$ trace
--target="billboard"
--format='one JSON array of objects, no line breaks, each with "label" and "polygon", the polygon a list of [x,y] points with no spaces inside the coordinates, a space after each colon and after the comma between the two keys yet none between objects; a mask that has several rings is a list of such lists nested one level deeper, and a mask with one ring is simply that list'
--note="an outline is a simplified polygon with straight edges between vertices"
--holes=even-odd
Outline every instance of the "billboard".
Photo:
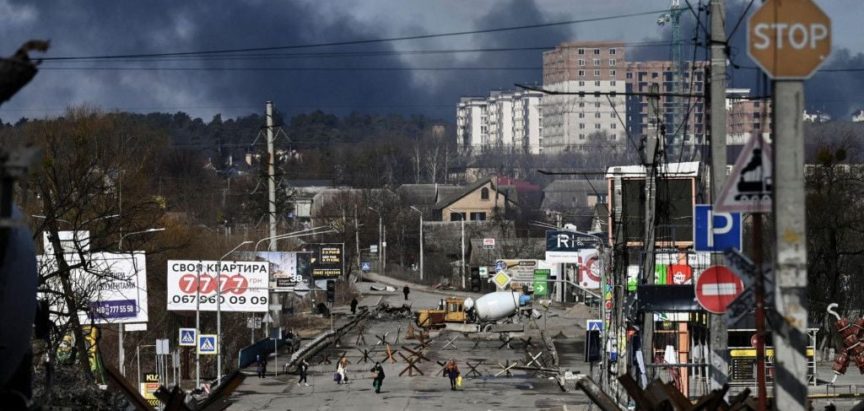
[{"label": "billboard", "polygon": [[342,276],[343,272],[343,244],[316,244],[314,260],[312,264],[312,277],[316,279],[329,278],[337,278]]},{"label": "billboard", "polygon": [[268,312],[269,264],[265,262],[231,261],[219,261],[179,260],[168,260],[167,265],[167,309],[173,311],[196,311],[217,311],[217,294],[220,298],[219,303],[222,312]]},{"label": "billboard", "polygon": [[[83,254],[89,259],[83,265],[80,254],[65,254],[65,260],[71,266],[86,266],[86,268],[73,269],[71,273],[71,283],[77,299],[88,303],[79,313],[79,319],[82,323],[104,324],[139,323],[148,321],[146,271],[146,258],[144,252],[136,252],[129,254],[101,253]],[[48,278],[46,286],[51,290],[61,291],[62,287],[58,277],[51,274],[57,270],[57,264],[53,257],[43,255],[37,257],[40,276]],[[56,293],[43,293],[42,297],[47,298],[53,311],[67,312],[65,301]]]},{"label": "billboard", "polygon": [[269,263],[269,270],[270,276],[269,285],[272,291],[281,292],[308,291],[310,287],[310,259],[311,253],[303,252],[260,251],[262,252],[239,252],[234,254],[244,260],[265,262]]},{"label": "billboard", "polygon": [[591,289],[600,289],[601,271],[600,254],[597,249],[579,249],[577,260],[579,273],[578,278],[579,285],[584,288]]},{"label": "billboard", "polygon": [[505,271],[507,275],[511,278],[510,288],[522,286],[532,286],[534,282],[535,269],[538,269],[538,260],[528,260],[506,259],[496,260],[496,268],[502,268],[495,271]]}]

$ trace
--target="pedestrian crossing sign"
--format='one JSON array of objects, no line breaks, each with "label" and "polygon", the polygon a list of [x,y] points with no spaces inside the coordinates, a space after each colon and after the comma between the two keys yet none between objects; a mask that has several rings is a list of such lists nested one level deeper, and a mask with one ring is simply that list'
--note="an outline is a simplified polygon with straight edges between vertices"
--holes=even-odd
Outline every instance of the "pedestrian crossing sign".
[{"label": "pedestrian crossing sign", "polygon": [[217,344],[218,335],[200,335],[198,339],[198,354],[206,355],[214,355],[218,353]]},{"label": "pedestrian crossing sign", "polygon": [[179,328],[179,341],[178,346],[188,346],[192,347],[196,346],[196,328]]},{"label": "pedestrian crossing sign", "polygon": [[588,319],[590,320],[586,320],[586,327],[588,331],[602,331],[603,329],[603,322],[604,321],[600,320]]}]

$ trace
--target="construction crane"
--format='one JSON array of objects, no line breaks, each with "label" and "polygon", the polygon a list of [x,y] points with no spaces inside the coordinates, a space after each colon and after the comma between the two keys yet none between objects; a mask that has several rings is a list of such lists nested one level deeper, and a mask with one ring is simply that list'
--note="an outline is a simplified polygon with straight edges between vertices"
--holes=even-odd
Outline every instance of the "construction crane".
[{"label": "construction crane", "polygon": [[658,17],[657,24],[662,27],[668,24],[672,32],[671,50],[672,74],[672,96],[667,97],[667,104],[671,109],[672,118],[671,124],[667,121],[665,144],[667,159],[671,156],[681,156],[679,150],[683,150],[682,139],[686,131],[682,125],[684,121],[685,105],[682,95],[684,91],[683,83],[684,79],[683,71],[684,65],[682,53],[681,27],[680,20],[684,10],[680,4],[680,0],[672,0],[669,11]]}]

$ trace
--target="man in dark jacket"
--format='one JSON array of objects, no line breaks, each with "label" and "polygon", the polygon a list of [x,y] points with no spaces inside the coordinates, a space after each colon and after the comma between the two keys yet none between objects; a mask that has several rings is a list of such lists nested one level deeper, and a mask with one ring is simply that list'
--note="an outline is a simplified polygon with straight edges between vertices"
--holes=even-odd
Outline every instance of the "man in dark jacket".
[{"label": "man in dark jacket", "polygon": [[307,381],[307,373],[309,364],[304,358],[299,365],[298,368],[300,378],[297,384],[298,386],[302,383],[306,386],[308,387],[309,385]]},{"label": "man in dark jacket", "polygon": [[350,304],[350,307],[352,315],[356,315],[356,309],[358,305],[358,302],[356,298],[357,297],[353,298]]},{"label": "man in dark jacket", "polygon": [[410,292],[410,289],[406,284],[403,288],[404,299],[407,300]]},{"label": "man in dark jacket", "polygon": [[373,388],[375,389],[375,393],[380,393],[381,387],[385,376],[383,368],[380,362],[376,362],[375,366],[370,370],[373,374]]}]

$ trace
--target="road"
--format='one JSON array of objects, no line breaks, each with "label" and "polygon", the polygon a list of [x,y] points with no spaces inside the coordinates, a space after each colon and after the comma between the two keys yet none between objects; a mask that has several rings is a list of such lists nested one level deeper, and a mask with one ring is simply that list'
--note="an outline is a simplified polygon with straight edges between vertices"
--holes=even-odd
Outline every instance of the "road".
[{"label": "road", "polygon": [[[485,410],[528,409],[571,410],[586,408],[590,401],[580,392],[562,392],[556,382],[546,375],[530,371],[511,369],[512,375],[493,376],[502,371],[501,365],[526,362],[528,353],[533,356],[545,350],[540,342],[539,330],[528,331],[521,339],[515,338],[508,346],[496,338],[476,342],[462,333],[446,332],[432,334],[432,341],[426,349],[417,349],[418,340],[406,340],[407,318],[384,318],[366,320],[364,336],[367,344],[357,344],[357,332],[343,338],[341,347],[329,350],[328,355],[333,364],[320,363],[320,356],[313,359],[308,378],[310,386],[297,386],[295,374],[269,376],[263,380],[250,375],[232,398],[231,410],[351,410],[355,409],[400,410],[451,409]],[[375,361],[386,358],[386,347],[377,337],[386,334],[385,338],[395,352],[396,362],[383,362],[386,376],[380,395],[372,390],[370,369],[374,363],[362,360],[366,349]],[[467,363],[483,363],[475,368],[479,372],[465,379],[463,391],[450,391],[448,379],[443,377],[439,363],[452,358],[456,360],[464,376],[471,370]],[[359,305],[375,305],[379,300],[392,306],[399,306],[405,303],[400,289],[391,293],[369,291],[369,283],[360,283],[364,296]],[[408,301],[414,309],[436,307],[444,294],[425,291],[414,288]],[[332,379],[336,359],[344,353],[349,359],[349,384],[337,385]],[[421,353],[429,360],[421,359],[417,366],[422,375],[413,370],[413,377],[406,372],[407,361],[401,356],[412,357],[410,350]],[[584,324],[584,320],[555,316],[545,326],[555,325],[555,334],[569,324]],[[544,327],[541,319],[536,326]]]}]

